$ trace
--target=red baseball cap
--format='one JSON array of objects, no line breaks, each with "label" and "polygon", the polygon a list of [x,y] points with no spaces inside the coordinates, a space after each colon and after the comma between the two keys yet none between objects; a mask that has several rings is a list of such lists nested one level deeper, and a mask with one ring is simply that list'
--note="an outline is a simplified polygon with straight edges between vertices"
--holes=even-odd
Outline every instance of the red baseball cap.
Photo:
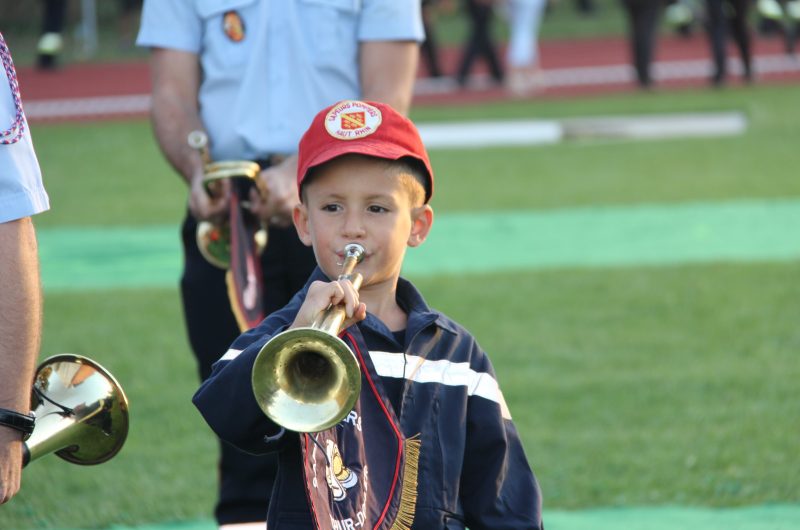
[{"label": "red baseball cap", "polygon": [[433,191],[433,173],[428,155],[415,125],[407,118],[386,104],[377,102],[367,102],[352,100],[344,100],[324,109],[317,114],[301,139],[299,145],[297,183],[299,192],[308,171],[312,168],[345,154],[360,154],[391,160],[395,160],[405,157],[411,157],[422,162],[427,172],[428,183],[425,202],[429,200]]}]

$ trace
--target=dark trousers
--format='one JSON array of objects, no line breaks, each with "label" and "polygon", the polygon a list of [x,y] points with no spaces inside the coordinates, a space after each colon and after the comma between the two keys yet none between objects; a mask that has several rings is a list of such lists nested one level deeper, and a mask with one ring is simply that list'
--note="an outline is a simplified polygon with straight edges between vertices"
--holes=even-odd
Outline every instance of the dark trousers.
[{"label": "dark trousers", "polygon": [[64,25],[66,16],[67,2],[66,0],[44,0],[44,6],[42,22],[42,33],[62,33],[64,29]]},{"label": "dark trousers", "polygon": [[629,29],[629,40],[633,62],[638,82],[641,87],[649,87],[652,83],[650,68],[655,49],[658,25],[662,9],[661,0],[621,0],[627,14]]},{"label": "dark trousers", "polygon": [[474,0],[465,0],[465,5],[471,26],[470,35],[465,45],[461,62],[458,70],[457,77],[459,84],[464,85],[475,60],[482,56],[487,61],[492,78],[497,82],[501,82],[503,78],[503,71],[491,38],[491,24],[493,16],[493,8],[491,3],[485,3]]},{"label": "dark trousers", "polygon": [[438,54],[438,48],[433,28],[427,22],[425,25],[426,40],[421,43],[421,50],[427,66],[428,72],[431,77],[440,77],[442,73],[439,63]]},{"label": "dark trousers", "polygon": [[[182,235],[185,262],[181,290],[186,325],[190,343],[197,360],[201,380],[205,380],[211,373],[211,366],[223,355],[240,332],[235,318],[231,310],[225,280],[225,271],[211,265],[201,256],[196,243],[196,221],[188,215],[182,227]],[[218,524],[265,521],[273,483],[277,470],[277,459],[274,455],[254,456],[243,453],[222,441],[219,465],[219,493],[215,514]],[[265,311],[267,315],[284,306],[295,293],[301,289],[316,265],[312,250],[299,241],[294,227],[286,228],[270,228],[267,247],[261,258],[264,281]]]},{"label": "dark trousers", "polygon": [[[751,40],[747,24],[747,18],[750,4],[749,0],[706,0],[706,4],[708,17],[707,28],[715,70],[711,81],[715,84],[720,84],[724,81],[726,74],[726,49],[728,29],[729,24],[743,64],[745,78],[749,80],[752,78]],[[726,14],[726,10],[730,10],[731,15],[730,20]]]},{"label": "dark trousers", "polygon": [[[67,0],[44,0],[44,9],[42,15],[41,35],[52,33],[63,34],[67,11]],[[57,60],[58,52],[53,50],[39,49],[37,60],[37,66],[42,69],[54,69],[57,65]]]},{"label": "dark trousers", "polygon": [[431,77],[440,77],[442,73],[440,66],[438,55],[438,46],[435,31],[433,10],[436,10],[436,0],[422,0],[422,13],[423,25],[426,37],[421,46],[422,55],[426,63],[428,72]]}]

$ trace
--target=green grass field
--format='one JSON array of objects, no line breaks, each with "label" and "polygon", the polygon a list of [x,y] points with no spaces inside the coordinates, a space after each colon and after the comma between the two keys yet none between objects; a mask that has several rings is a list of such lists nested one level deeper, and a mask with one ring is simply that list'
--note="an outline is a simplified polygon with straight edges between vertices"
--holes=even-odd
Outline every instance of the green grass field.
[{"label": "green grass field", "polygon": [[[800,377],[800,262],[718,262],[701,265],[556,268],[414,278],[430,302],[470,328],[493,358],[503,390],[543,489],[546,510],[657,506],[722,507],[800,504],[800,461],[797,457],[800,416],[797,382]],[[553,211],[568,207],[723,202],[751,198],[799,198],[800,118],[796,87],[755,87],[717,91],[689,91],[462,107],[416,108],[412,116],[418,121],[553,117],[740,109],[750,118],[750,129],[743,137],[639,142],[584,141],[543,147],[436,151],[431,154],[437,175],[436,213],[506,210]],[[131,401],[131,433],[119,456],[102,466],[81,468],[49,455],[31,464],[24,474],[23,491],[0,511],[0,528],[17,530],[82,529],[210,518],[215,492],[215,441],[189,402],[198,382],[185,338],[176,288],[46,292],[42,357],[61,352],[81,353],[99,361],[118,377]],[[52,211],[36,217],[37,228],[176,225],[181,217],[185,190],[160,157],[146,121],[123,123],[33,125],[34,138],[52,201]]]}]

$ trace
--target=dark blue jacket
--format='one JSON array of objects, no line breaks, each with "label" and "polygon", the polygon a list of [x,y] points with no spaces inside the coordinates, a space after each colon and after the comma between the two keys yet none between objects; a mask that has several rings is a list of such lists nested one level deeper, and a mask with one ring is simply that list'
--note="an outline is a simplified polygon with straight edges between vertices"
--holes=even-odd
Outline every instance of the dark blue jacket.
[{"label": "dark blue jacket", "polygon": [[[409,314],[404,349],[382,322],[370,314],[358,326],[379,377],[391,399],[404,436],[421,436],[417,502],[413,529],[424,529],[517,530],[542,528],[540,490],[498,386],[490,360],[467,331],[441,313],[429,308],[412,284],[400,278],[397,291],[398,304]],[[213,373],[202,385],[192,400],[216,434],[224,440],[245,451],[257,454],[279,450],[279,470],[271,501],[267,528],[284,530],[313,528],[304,487],[298,434],[283,432],[262,413],[254,398],[251,386],[251,370],[257,354],[268,340],[291,324],[307,292],[308,284],[285,308],[269,316],[256,328],[240,336],[214,367]],[[328,279],[317,269],[308,282]]]}]

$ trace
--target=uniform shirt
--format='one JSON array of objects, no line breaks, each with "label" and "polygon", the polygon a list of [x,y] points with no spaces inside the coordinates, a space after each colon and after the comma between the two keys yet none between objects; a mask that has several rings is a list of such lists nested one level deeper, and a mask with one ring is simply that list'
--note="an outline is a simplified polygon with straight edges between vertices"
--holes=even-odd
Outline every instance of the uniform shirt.
[{"label": "uniform shirt", "polygon": [[199,98],[201,118],[211,138],[211,154],[214,159],[263,159],[272,154],[295,153],[300,137],[320,109],[339,100],[361,98],[358,52],[361,41],[420,41],[424,38],[419,0],[145,0],[137,45],[173,49],[199,54],[202,76]]},{"label": "uniform shirt", "polygon": [[[0,133],[8,132],[9,136],[4,136],[9,143],[0,143],[0,222],[6,222],[30,216],[49,209],[49,198],[43,186],[40,168],[34,150],[28,125],[23,114],[18,114],[19,92],[12,88],[11,78],[15,76],[9,55],[8,63],[1,67],[0,82]],[[0,34],[0,49],[5,48],[5,42]],[[17,134],[21,124],[22,135]]]},{"label": "uniform shirt", "polygon": [[[410,282],[400,279],[397,289],[397,302],[409,314],[403,349],[385,324],[371,314],[357,326],[366,346],[380,384],[398,419],[400,429],[406,437],[418,435],[421,445],[414,529],[463,529],[466,525],[472,530],[541,530],[541,494],[487,356],[465,329],[429,306]],[[269,510],[268,527],[295,530],[312,528],[305,488],[298,434],[283,432],[259,410],[251,388],[252,367],[258,352],[271,337],[290,326],[311,282],[328,279],[317,269],[306,286],[285,308],[269,316],[262,324],[240,336],[214,366],[213,374],[202,384],[193,401],[218,437],[248,452],[279,451],[279,470]]]}]

